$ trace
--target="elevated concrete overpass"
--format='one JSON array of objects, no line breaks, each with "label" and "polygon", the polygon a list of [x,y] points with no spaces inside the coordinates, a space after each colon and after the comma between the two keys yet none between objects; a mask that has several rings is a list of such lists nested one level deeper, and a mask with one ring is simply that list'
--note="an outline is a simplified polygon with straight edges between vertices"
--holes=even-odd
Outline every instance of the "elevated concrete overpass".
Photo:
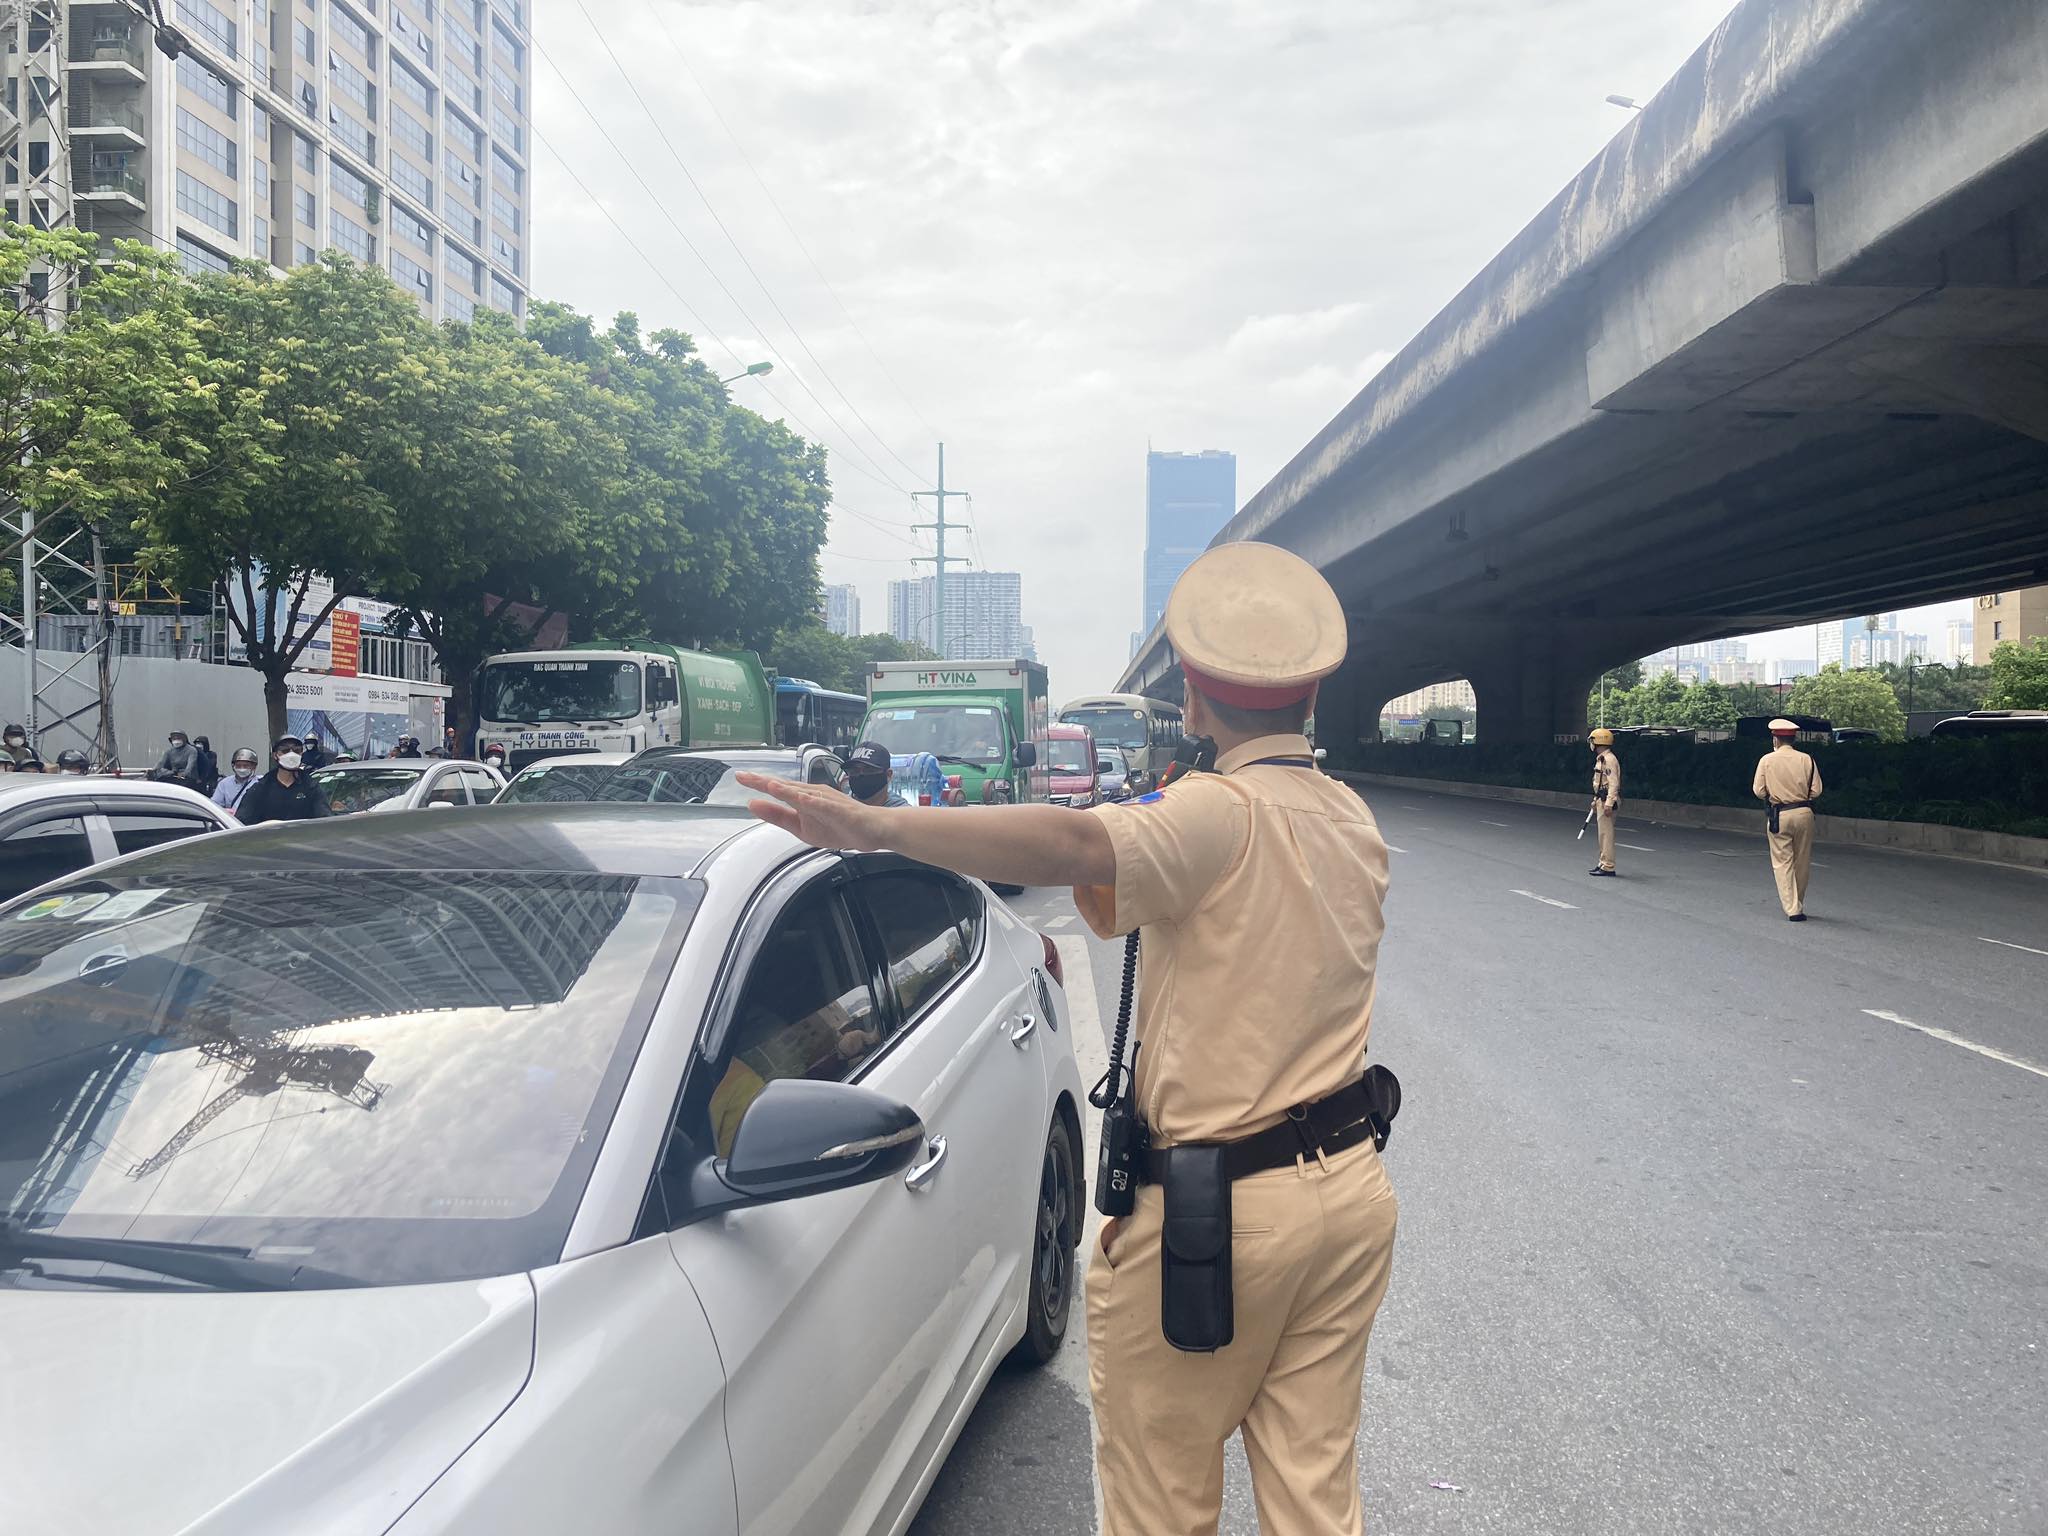
[{"label": "elevated concrete overpass", "polygon": [[[1217,541],[1258,538],[1293,548],[1327,572],[1352,618],[1352,653],[1317,707],[1324,739],[1371,731],[1385,699],[1434,681],[1470,677],[1488,739],[1544,739],[1585,729],[1584,697],[1604,669],[1665,646],[2048,581],[2048,5],[2036,0],[1746,0],[1631,123],[1222,530]],[[1176,697],[1180,682],[1161,632],[1153,631],[1121,686]]]}]

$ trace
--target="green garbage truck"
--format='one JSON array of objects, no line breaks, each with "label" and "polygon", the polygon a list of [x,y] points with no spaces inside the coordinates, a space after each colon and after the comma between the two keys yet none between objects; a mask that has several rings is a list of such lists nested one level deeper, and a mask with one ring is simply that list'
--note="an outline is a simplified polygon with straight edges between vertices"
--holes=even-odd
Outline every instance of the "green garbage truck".
[{"label": "green garbage truck", "polygon": [[757,656],[750,651],[712,653],[655,642],[588,641],[561,649],[505,652],[487,658],[477,676],[478,751],[501,745],[512,772],[545,757],[590,753],[630,753],[665,744],[699,748],[774,744],[774,692]]},{"label": "green garbage truck", "polygon": [[1051,779],[1046,744],[1050,716],[1046,669],[1039,662],[1021,659],[875,662],[867,678],[869,704],[860,739],[880,742],[899,762],[930,753],[946,777],[958,776],[965,805],[1046,802]]}]

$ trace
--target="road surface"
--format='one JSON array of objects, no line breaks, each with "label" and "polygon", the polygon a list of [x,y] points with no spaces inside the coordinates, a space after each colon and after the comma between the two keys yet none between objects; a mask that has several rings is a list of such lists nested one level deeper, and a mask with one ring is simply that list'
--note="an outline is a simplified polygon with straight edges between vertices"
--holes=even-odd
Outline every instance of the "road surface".
[{"label": "road surface", "polygon": [[[1944,858],[1819,844],[1806,925],[1786,923],[1776,903],[1762,837],[1621,820],[1620,880],[1593,880],[1573,813],[1374,788],[1367,795],[1395,854],[1373,1053],[1402,1075],[1407,1103],[1387,1158],[1403,1208],[1392,1287],[1370,1346],[1360,1469],[1369,1529],[1379,1533],[1678,1533],[2048,1532],[2048,875]],[[1077,1323],[1059,1363],[1038,1376],[999,1375],[912,1528],[922,1536],[1083,1536],[1096,1530],[1082,1333]],[[1065,893],[1038,891],[1015,904],[1062,942],[1080,1028],[1111,1022],[1120,948],[1087,938]],[[1223,1532],[1257,1531],[1242,1455],[1231,1445]]]}]

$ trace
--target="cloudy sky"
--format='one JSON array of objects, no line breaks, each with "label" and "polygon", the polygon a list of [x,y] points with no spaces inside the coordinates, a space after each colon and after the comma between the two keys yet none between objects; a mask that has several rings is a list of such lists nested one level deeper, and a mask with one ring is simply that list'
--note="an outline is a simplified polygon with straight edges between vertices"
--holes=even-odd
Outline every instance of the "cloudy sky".
[{"label": "cloudy sky", "polygon": [[[736,396],[831,446],[837,497],[824,576],[859,586],[866,629],[886,628],[885,585],[930,545],[907,493],[930,485],[937,440],[946,441],[948,485],[973,492],[965,550],[984,568],[1021,570],[1025,609],[1059,697],[1110,685],[1139,623],[1145,448],[1234,450],[1242,504],[1623,125],[1610,91],[1648,99],[1730,8],[1728,0],[537,0],[535,291],[601,315],[631,308],[647,325],[685,328],[723,373],[772,357],[773,376],[734,385]],[[1752,655],[1811,654],[1812,639],[1793,632]]]}]

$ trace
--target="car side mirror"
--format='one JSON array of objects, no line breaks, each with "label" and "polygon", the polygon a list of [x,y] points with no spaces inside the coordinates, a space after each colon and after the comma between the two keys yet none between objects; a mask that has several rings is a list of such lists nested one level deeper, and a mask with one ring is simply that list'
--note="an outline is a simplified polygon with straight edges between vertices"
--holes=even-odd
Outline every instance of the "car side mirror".
[{"label": "car side mirror", "polygon": [[749,1202],[778,1201],[858,1186],[885,1178],[910,1166],[923,1148],[925,1136],[921,1120],[911,1108],[859,1085],[782,1078],[767,1083],[742,1116],[728,1157],[714,1168],[721,1182]]},{"label": "car side mirror", "polygon": [[1036,765],[1038,758],[1035,743],[1028,741],[1018,742],[1015,751],[1015,759],[1018,766],[1024,768],[1030,768]]}]

